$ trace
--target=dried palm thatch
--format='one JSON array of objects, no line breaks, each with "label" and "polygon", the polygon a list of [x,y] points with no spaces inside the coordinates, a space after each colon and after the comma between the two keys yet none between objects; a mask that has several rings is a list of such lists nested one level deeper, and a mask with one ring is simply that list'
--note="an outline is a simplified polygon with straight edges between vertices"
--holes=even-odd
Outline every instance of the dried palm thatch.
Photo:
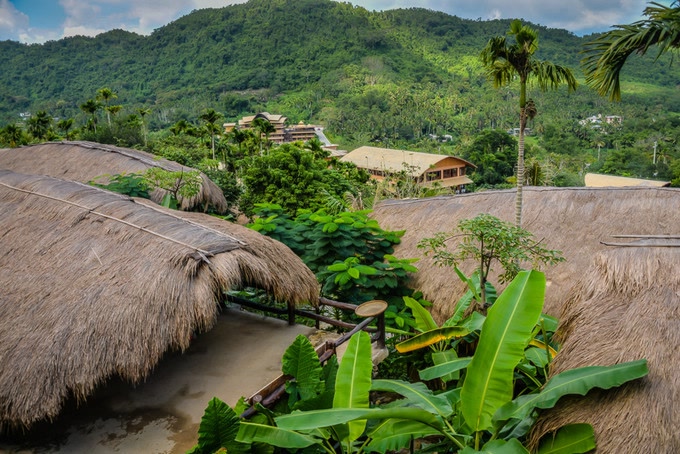
[{"label": "dried palm thatch", "polygon": [[680,349],[676,348],[680,340],[680,276],[676,267],[680,260],[680,247],[658,247],[665,243],[655,238],[655,247],[615,247],[598,254],[594,262],[572,290],[560,315],[561,323],[557,334],[562,347],[551,368],[551,374],[578,367],[594,365],[610,365],[644,358],[648,360],[649,374],[645,378],[608,391],[593,391],[585,398],[580,397],[561,400],[556,407],[540,417],[532,435],[535,440],[565,424],[576,422],[589,422],[595,429],[598,451],[604,453],[644,452],[655,453],[680,453],[680,411],[676,408],[680,398],[680,376],[676,370],[680,360]]},{"label": "dried palm thatch", "polygon": [[[667,188],[525,188],[523,226],[548,248],[562,251],[567,261],[545,269],[548,285],[545,308],[548,314],[557,315],[570,288],[590,265],[594,256],[605,248],[600,242],[610,240],[613,234],[664,234],[677,233],[677,227],[680,223],[680,190]],[[407,230],[395,253],[402,258],[420,258],[416,265],[419,269],[412,282],[413,287],[423,291],[425,297],[434,303],[433,313],[438,320],[444,320],[451,315],[455,304],[464,292],[464,286],[451,269],[439,267],[416,246],[419,241],[440,231],[453,231],[461,219],[471,218],[481,213],[489,213],[508,222],[513,222],[515,190],[484,192],[455,196],[381,202],[374,210],[372,217],[378,220],[382,228],[394,230]],[[469,275],[474,271],[476,264],[469,262],[460,267]],[[455,248],[457,240],[451,240],[451,247]]]},{"label": "dried palm thatch", "polygon": [[134,383],[145,378],[167,350],[187,349],[193,333],[209,329],[216,321],[223,291],[248,286],[261,288],[280,301],[293,304],[318,301],[318,285],[314,275],[288,247],[241,226],[198,213],[170,212],[146,200],[137,200],[75,182],[43,176],[29,176],[0,169],[0,347],[0,425],[30,425],[38,420],[56,417],[67,398],[85,399],[99,384],[116,375]]},{"label": "dried palm thatch", "polygon": [[[46,143],[11,149],[0,149],[0,169],[7,169],[19,173],[51,176],[86,183],[102,176],[129,173],[142,173],[152,167],[157,167],[170,171],[189,171],[193,169],[143,151],[83,141],[65,142]],[[227,211],[228,205],[221,189],[205,175],[201,174],[203,182],[199,192],[196,196],[182,200],[182,209],[200,209],[204,211],[206,206],[212,206],[215,211],[221,213]],[[167,191],[160,189],[155,189],[150,196],[156,203],[160,203]],[[106,177],[96,180],[104,185],[108,182]]]}]

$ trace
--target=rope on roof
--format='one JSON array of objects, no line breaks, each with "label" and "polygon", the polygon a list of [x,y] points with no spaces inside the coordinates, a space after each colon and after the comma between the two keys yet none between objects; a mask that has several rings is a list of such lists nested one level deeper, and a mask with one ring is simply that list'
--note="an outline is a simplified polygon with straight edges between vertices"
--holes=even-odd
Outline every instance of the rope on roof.
[{"label": "rope on roof", "polygon": [[[219,253],[240,248],[241,244],[237,244],[232,246],[224,245],[216,250],[216,252],[207,251],[154,231],[149,229],[110,215],[96,211],[92,208],[73,202],[49,195],[12,186],[6,183],[0,182],[1,185],[9,189],[24,193],[41,197],[66,204],[86,210],[87,212],[128,226],[163,239],[193,250],[196,253],[191,255],[194,259],[200,259],[211,265],[208,257],[213,256],[217,253]],[[126,199],[134,203],[134,199],[121,197],[122,199]]]}]

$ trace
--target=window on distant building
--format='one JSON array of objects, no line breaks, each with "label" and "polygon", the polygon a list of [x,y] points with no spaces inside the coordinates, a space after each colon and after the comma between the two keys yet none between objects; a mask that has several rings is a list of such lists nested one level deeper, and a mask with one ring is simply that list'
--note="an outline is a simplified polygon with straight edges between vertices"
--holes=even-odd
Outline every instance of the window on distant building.
[{"label": "window on distant building", "polygon": [[451,169],[444,169],[443,172],[443,178],[450,178],[457,177],[458,175],[458,170],[457,168],[453,168]]},{"label": "window on distant building", "polygon": [[432,181],[441,179],[441,171],[437,170],[438,171],[431,171],[427,172],[427,181]]}]

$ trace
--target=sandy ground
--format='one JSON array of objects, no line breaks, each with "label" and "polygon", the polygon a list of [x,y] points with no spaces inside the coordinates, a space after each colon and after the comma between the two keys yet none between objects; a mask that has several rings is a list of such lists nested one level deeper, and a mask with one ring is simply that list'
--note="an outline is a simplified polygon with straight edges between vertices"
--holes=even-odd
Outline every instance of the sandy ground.
[{"label": "sandy ground", "polygon": [[145,383],[135,386],[118,381],[108,383],[83,405],[69,404],[57,421],[35,427],[30,433],[19,436],[0,436],[0,453],[146,453],[184,453],[196,443],[198,425],[209,400],[215,396],[232,406],[242,397],[249,397],[279,375],[281,368],[281,356],[298,334],[309,335],[317,330],[300,325],[288,326],[286,322],[230,309],[221,315],[215,328],[201,335],[184,354],[175,353],[164,358]]}]

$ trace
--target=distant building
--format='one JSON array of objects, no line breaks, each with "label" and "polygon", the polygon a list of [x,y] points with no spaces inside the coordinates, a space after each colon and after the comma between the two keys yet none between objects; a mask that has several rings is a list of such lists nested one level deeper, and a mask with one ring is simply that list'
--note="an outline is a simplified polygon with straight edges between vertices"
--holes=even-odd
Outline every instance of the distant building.
[{"label": "distant building", "polygon": [[[520,131],[520,129],[518,126],[517,128],[513,128],[508,130],[507,133],[513,136],[518,136]],[[527,135],[531,135],[533,133],[532,132],[531,128],[525,128],[524,132],[526,136]]]},{"label": "distant building", "polygon": [[590,125],[591,128],[596,129],[600,129],[603,122],[610,125],[615,125],[619,126],[622,125],[623,119],[621,116],[615,115],[608,115],[603,118],[602,114],[597,114],[599,115],[594,115],[587,118],[579,121],[579,124],[583,126]]},{"label": "distant building", "polygon": [[382,148],[367,146],[362,146],[341,157],[341,161],[352,162],[359,168],[367,170],[375,180],[383,180],[387,175],[406,170],[415,181],[425,186],[433,186],[436,182],[443,187],[452,187],[458,192],[465,192],[465,185],[473,182],[466,176],[467,168],[477,168],[474,164],[454,156],[434,154]]},{"label": "distant building", "polygon": [[[300,141],[304,142],[317,137],[322,143],[323,148],[333,151],[337,148],[337,145],[332,145],[323,132],[323,126],[305,124],[302,121],[295,125],[289,126],[287,123],[287,117],[280,115],[276,115],[266,112],[262,112],[252,116],[246,116],[238,121],[238,128],[241,130],[253,129],[253,121],[258,118],[262,118],[268,121],[274,127],[275,131],[269,134],[269,140],[278,144]],[[225,123],[224,128],[226,133],[230,132],[236,127],[237,123]]]}]

